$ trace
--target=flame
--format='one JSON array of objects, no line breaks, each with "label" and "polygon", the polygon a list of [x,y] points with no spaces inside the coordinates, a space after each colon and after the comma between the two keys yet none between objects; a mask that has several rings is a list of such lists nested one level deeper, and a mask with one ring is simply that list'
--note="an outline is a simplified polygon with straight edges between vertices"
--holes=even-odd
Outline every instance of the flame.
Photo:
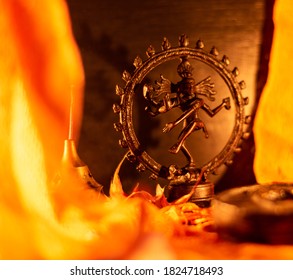
[{"label": "flame", "polygon": [[[264,245],[246,244],[242,245],[221,241],[213,229],[213,223],[210,209],[200,209],[195,205],[186,202],[188,196],[172,204],[168,203],[163,194],[163,190],[159,185],[154,196],[136,187],[129,196],[124,193],[119,177],[120,164],[114,174],[110,190],[110,198],[96,190],[89,188],[81,179],[74,166],[68,166],[61,160],[64,142],[70,130],[70,141],[77,141],[81,121],[84,80],[84,74],[80,55],[72,34],[69,15],[65,1],[59,0],[2,0],[0,4],[0,33],[2,37],[0,48],[0,128],[0,174],[1,178],[0,197],[0,259],[180,259],[269,258],[273,255],[277,258],[293,258],[291,246],[278,246],[272,247]],[[74,111],[70,112],[71,94],[75,101]],[[78,159],[79,167],[85,167]],[[56,172],[61,176],[53,179]]]}]

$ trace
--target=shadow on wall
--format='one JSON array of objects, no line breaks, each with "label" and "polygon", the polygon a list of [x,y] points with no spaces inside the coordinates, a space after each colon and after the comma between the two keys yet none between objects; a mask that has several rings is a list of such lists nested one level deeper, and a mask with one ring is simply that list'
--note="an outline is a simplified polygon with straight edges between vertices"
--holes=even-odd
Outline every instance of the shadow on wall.
[{"label": "shadow on wall", "polygon": [[[92,70],[93,65],[89,65],[89,69],[85,69],[87,75],[86,92],[84,108],[85,111],[79,146],[79,151],[83,158],[90,158],[87,163],[94,174],[100,174],[94,177],[106,187],[106,193],[109,182],[109,174],[112,176],[116,167],[126,151],[119,147],[119,137],[118,132],[114,131],[113,124],[118,121],[118,116],[115,116],[112,110],[113,104],[118,102],[118,98],[115,94],[115,87],[111,78],[102,69]],[[82,26],[82,36],[78,41],[79,46],[83,52],[91,53],[91,62],[104,60],[108,67],[113,69],[122,76],[122,72],[127,69],[129,71],[133,69],[133,64],[128,59],[128,52],[126,47],[122,45],[115,47],[112,40],[108,34],[101,34],[100,38],[95,39],[88,24],[84,23]],[[159,125],[158,119],[151,122],[139,114],[137,120],[140,124],[137,128],[137,137],[147,143],[149,148],[155,147],[159,143],[150,137],[150,132]],[[121,176],[126,183],[128,180],[133,181],[139,179],[139,174],[133,165],[125,162],[121,170]],[[144,107],[143,102],[136,102],[139,105],[138,112],[144,112]],[[118,82],[121,80],[121,76]]]}]

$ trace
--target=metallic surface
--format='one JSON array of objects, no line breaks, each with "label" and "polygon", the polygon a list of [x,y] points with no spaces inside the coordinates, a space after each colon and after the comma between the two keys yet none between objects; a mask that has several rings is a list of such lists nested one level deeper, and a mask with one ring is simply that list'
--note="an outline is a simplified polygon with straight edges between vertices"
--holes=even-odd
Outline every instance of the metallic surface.
[{"label": "metallic surface", "polygon": [[288,183],[273,183],[271,184],[246,186],[227,190],[216,196],[213,202],[213,212],[216,228],[222,237],[239,241],[250,241],[274,244],[293,244],[293,185]]},{"label": "metallic surface", "polygon": [[[189,39],[184,35],[179,36],[179,47],[173,47],[165,37],[162,44],[162,51],[156,53],[151,45],[146,52],[148,57],[144,62],[139,56],[134,60],[135,72],[132,74],[125,70],[122,77],[126,84],[124,88],[118,85],[116,87],[116,93],[120,98],[120,103],[113,106],[114,113],[119,114],[120,118],[119,122],[115,124],[115,129],[122,132],[123,137],[120,141],[121,147],[129,149],[129,158],[134,162],[138,162],[138,170],[143,171],[146,169],[151,170],[153,178],[160,177],[167,179],[171,181],[170,185],[192,185],[205,182],[207,175],[213,172],[224,163],[229,164],[234,152],[238,151],[241,140],[247,138],[249,133],[244,131],[244,125],[249,123],[250,117],[245,115],[244,110],[244,106],[248,104],[248,99],[243,97],[241,91],[245,86],[244,81],[238,82],[237,78],[239,71],[236,66],[232,71],[228,67],[230,61],[226,55],[218,59],[218,50],[214,47],[209,51],[204,50],[204,45],[202,41],[198,40],[194,48],[189,47]],[[175,59],[181,59],[181,63],[178,67],[178,73],[182,72],[182,63],[193,59],[207,65],[217,72],[224,81],[228,88],[235,106],[235,123],[230,138],[220,153],[216,155],[209,161],[202,166],[193,166],[189,160],[187,167],[181,168],[176,167],[174,163],[170,162],[168,166],[163,165],[149,155],[142,147],[134,129],[133,120],[133,100],[135,95],[143,94],[136,89],[142,83],[147,74],[160,65]],[[229,98],[225,98],[220,106],[212,110],[208,107],[211,116],[225,106],[228,110],[230,107]],[[180,103],[182,101],[177,101],[184,113],[189,112],[190,106],[188,102]],[[194,98],[203,102],[203,99],[199,99],[194,92],[188,92],[189,98]],[[161,83],[168,81],[161,76]],[[171,110],[164,107],[164,111]],[[191,77],[191,71],[187,75]],[[154,104],[153,99],[149,100]],[[189,153],[185,148],[185,153]],[[184,81],[184,76],[183,79],[179,84]],[[167,94],[171,95],[171,91]],[[177,93],[179,97],[181,93]],[[159,88],[160,92],[163,89]],[[159,102],[164,102],[160,99]]]},{"label": "metallic surface", "polygon": [[73,177],[74,176],[79,179],[82,184],[86,186],[99,192],[103,191],[103,186],[96,181],[93,176],[87,165],[81,160],[77,152],[76,147],[74,140],[70,139],[66,139],[64,142],[64,149],[63,156],[61,161],[61,165],[54,179],[54,185],[59,186],[57,185],[62,185],[67,178],[69,176]]},{"label": "metallic surface", "polygon": [[199,184],[194,183],[194,184],[188,183],[190,184],[180,184],[175,186],[173,185],[168,185],[165,190],[165,194],[169,201],[175,201],[181,198],[182,196],[187,195],[192,192],[192,194],[189,200],[189,202],[193,202],[194,203],[198,206],[202,208],[207,208],[211,206],[211,202],[214,196],[214,184],[210,182],[203,182]]}]

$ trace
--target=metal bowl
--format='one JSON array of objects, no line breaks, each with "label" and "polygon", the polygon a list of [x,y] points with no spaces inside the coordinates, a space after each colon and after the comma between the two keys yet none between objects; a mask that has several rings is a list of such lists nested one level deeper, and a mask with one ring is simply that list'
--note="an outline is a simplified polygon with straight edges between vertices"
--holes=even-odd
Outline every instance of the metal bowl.
[{"label": "metal bowl", "polygon": [[217,231],[221,237],[239,241],[248,241],[273,244],[293,244],[293,184],[289,183],[271,183],[273,184],[247,186],[235,188],[228,190],[216,195],[212,203],[214,220]]}]

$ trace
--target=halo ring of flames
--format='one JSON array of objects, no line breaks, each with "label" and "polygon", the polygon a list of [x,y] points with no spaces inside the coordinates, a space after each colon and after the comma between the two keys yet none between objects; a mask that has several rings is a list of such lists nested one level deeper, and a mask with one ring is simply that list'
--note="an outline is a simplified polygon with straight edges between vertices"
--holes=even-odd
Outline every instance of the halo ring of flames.
[{"label": "halo ring of flames", "polygon": [[190,59],[194,59],[203,63],[214,69],[221,77],[225,82],[228,87],[235,105],[235,123],[230,138],[220,153],[199,168],[207,173],[211,173],[224,163],[229,164],[233,155],[239,148],[240,143],[245,134],[243,130],[244,125],[249,117],[245,117],[244,106],[247,105],[247,98],[243,98],[241,91],[245,86],[244,81],[238,82],[236,78],[239,72],[236,66],[232,71],[228,69],[229,61],[225,55],[222,59],[217,59],[217,52],[214,47],[209,53],[201,48],[192,48],[184,46],[169,48],[157,53],[153,52],[148,54],[148,59],[143,62],[139,57],[136,58],[134,64],[136,68],[132,76],[125,70],[123,74],[123,79],[127,82],[123,90],[121,87],[117,94],[121,96],[121,104],[116,106],[116,111],[120,116],[119,130],[121,130],[123,135],[123,140],[120,141],[120,145],[125,148],[129,148],[129,154],[132,159],[139,162],[139,170],[143,171],[145,169],[150,170],[155,178],[157,177],[168,178],[168,168],[155,160],[145,151],[141,147],[140,143],[135,133],[132,116],[133,112],[133,100],[135,92],[135,87],[140,84],[145,76],[152,70],[165,62],[186,56]]}]

